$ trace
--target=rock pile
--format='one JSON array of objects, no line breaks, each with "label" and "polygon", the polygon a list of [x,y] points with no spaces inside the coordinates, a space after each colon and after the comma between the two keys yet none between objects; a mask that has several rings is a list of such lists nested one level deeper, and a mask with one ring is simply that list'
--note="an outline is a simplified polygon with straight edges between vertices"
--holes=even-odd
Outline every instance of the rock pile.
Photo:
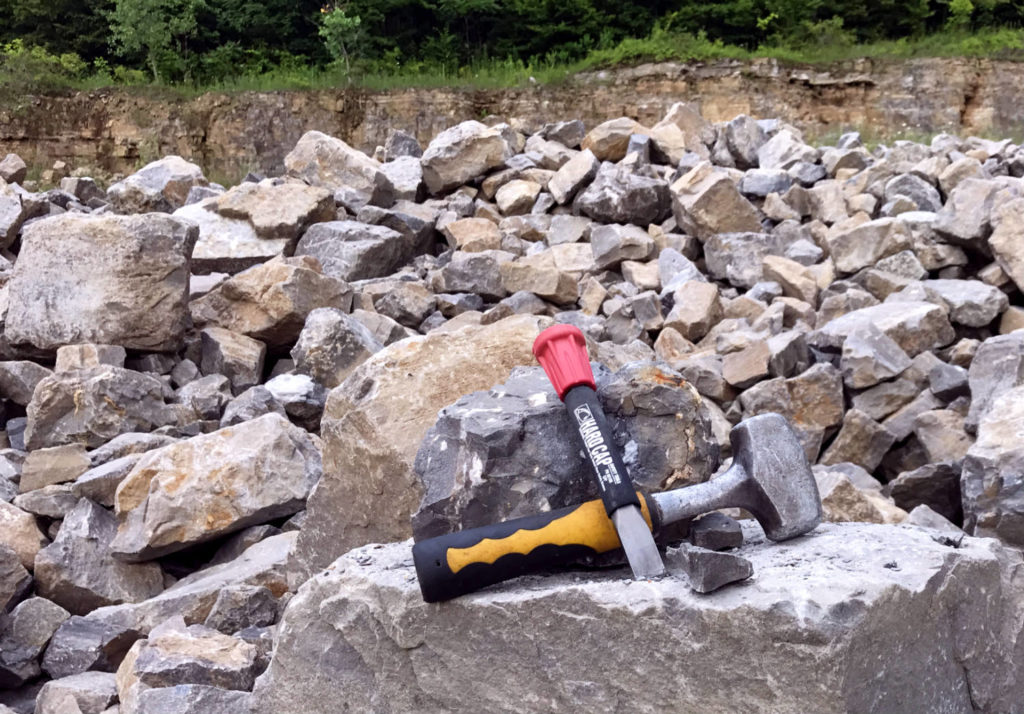
[{"label": "rock pile", "polygon": [[[554,321],[575,324],[586,334],[606,407],[636,480],[655,491],[707,480],[729,456],[729,429],[745,417],[776,411],[790,420],[814,469],[829,520],[916,524],[931,529],[828,527],[807,544],[751,551],[759,600],[784,642],[799,620],[802,638],[824,643],[838,626],[851,658],[879,637],[900,638],[907,612],[935,601],[959,617],[975,591],[988,593],[991,618],[946,623],[906,638],[965,653],[987,639],[1001,643],[952,674],[937,666],[924,680],[920,662],[885,665],[917,709],[1006,711],[1018,690],[1008,688],[1024,603],[1009,585],[1024,537],[1021,430],[1024,418],[1024,149],[1009,142],[948,136],[869,149],[852,133],[830,146],[811,147],[793,126],[744,116],[716,125],[680,103],[652,128],[623,117],[586,130],[579,120],[549,124],[462,122],[423,146],[399,131],[371,157],[330,136],[309,131],[286,158],[287,174],[221,188],[179,156],[159,160],[103,190],[87,177],[64,178],[59,189],[35,192],[20,168],[0,178],[0,707],[36,713],[314,711],[342,691],[352,710],[541,710],[617,698],[567,663],[534,702],[510,703],[487,687],[450,692],[451,668],[481,660],[495,593],[469,602],[452,621],[426,618],[399,546],[343,554],[369,543],[394,543],[553,508],[595,496],[572,448],[564,413],[529,352],[534,336]],[[701,621],[727,639],[744,628],[728,621],[729,603],[679,593],[668,580],[653,591],[566,576],[509,597],[509,652],[528,642],[532,602],[545,600],[544,611],[640,611],[645,597],[669,604],[658,648],[669,663],[673,623]],[[764,709],[886,710],[864,678],[877,661],[834,670],[835,652],[807,657],[798,648],[774,670],[747,673],[746,682],[783,681],[790,665],[837,697],[827,705],[784,684],[761,699]],[[858,593],[790,597],[780,562],[796,557],[812,576],[818,560],[836,565]],[[843,552],[853,540],[873,564],[885,542],[902,553],[865,581]],[[707,522],[691,536],[697,546],[735,547],[735,524]],[[606,635],[551,616],[565,643]],[[477,643],[453,660],[432,654],[457,650],[453,634]],[[673,556],[684,571],[695,550],[687,547]],[[274,666],[252,696],[277,641]],[[407,654],[425,643],[430,663]],[[669,697],[650,680],[646,695]]]}]

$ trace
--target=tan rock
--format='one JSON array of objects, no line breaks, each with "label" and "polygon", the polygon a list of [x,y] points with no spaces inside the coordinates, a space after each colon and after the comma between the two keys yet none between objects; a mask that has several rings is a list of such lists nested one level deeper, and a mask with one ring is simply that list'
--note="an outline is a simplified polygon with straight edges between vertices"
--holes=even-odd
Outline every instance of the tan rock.
[{"label": "tan rock", "polygon": [[520,215],[530,212],[541,190],[541,184],[532,181],[517,179],[504,184],[496,193],[495,198],[500,211],[505,215]]},{"label": "tan rock", "polygon": [[607,289],[595,278],[591,276],[586,276],[580,284],[580,294],[578,300],[579,307],[585,314],[592,315],[597,315],[608,293]]},{"label": "tan rock", "polygon": [[76,344],[62,346],[57,349],[56,356],[55,372],[64,372],[76,369],[83,369],[107,364],[119,367],[124,367],[126,356],[124,347],[116,345]]},{"label": "tan rock", "polygon": [[675,292],[673,308],[665,319],[665,327],[674,329],[691,342],[698,342],[722,319],[724,312],[717,286],[713,283],[690,281],[685,283]]},{"label": "tan rock", "polygon": [[33,570],[36,554],[50,542],[40,529],[34,516],[0,499],[0,545],[4,545],[10,548],[17,554],[22,566],[29,571]]},{"label": "tan rock", "polygon": [[914,419],[914,433],[921,445],[929,463],[954,462],[963,459],[975,441],[964,429],[964,417],[951,410],[942,409],[923,412]]},{"label": "tan rock", "polygon": [[237,274],[210,292],[190,304],[193,322],[199,327],[210,325],[225,328],[265,342],[271,348],[287,345],[294,342],[301,330],[310,311],[322,307],[346,308],[346,301],[351,299],[348,287],[344,282],[323,274],[317,259],[307,256],[293,258],[275,259]]},{"label": "tan rock", "polygon": [[432,140],[421,158],[424,182],[431,194],[445,193],[468,183],[491,170],[502,166],[513,153],[510,147],[497,128],[491,128],[470,119],[440,133]]},{"label": "tan rock", "polygon": [[299,568],[305,573],[328,564],[357,544],[402,540],[411,536],[410,516],[418,508],[422,496],[419,481],[412,472],[413,460],[425,433],[434,424],[438,411],[463,395],[504,382],[514,367],[534,364],[531,345],[542,328],[550,324],[550,319],[524,315],[510,317],[486,326],[464,328],[456,332],[413,338],[389,346],[372,356],[329,395],[322,423],[325,474],[309,499],[307,519],[300,534],[296,552]]},{"label": "tan rock", "polygon": [[478,252],[488,250],[498,250],[501,246],[501,235],[497,224],[485,218],[474,217],[460,219],[447,224],[442,231],[451,246],[458,250],[466,252]]},{"label": "tan rock", "polygon": [[1020,289],[1024,289],[1024,198],[1015,198],[999,205],[995,210],[997,222],[988,243],[997,262]]},{"label": "tan rock", "polygon": [[114,507],[119,519],[118,533],[110,548],[115,555],[127,561],[148,560],[252,525],[265,522],[300,511],[308,494],[321,475],[321,458],[310,435],[275,413],[164,447],[144,455],[117,488]]},{"label": "tan rock", "polygon": [[1011,306],[1003,314],[999,326],[999,334],[1007,334],[1020,329],[1024,329],[1024,308],[1016,306]]},{"label": "tan rock", "polygon": [[642,290],[660,290],[661,286],[661,279],[659,271],[658,262],[654,261],[643,262],[639,261],[625,260],[620,267],[622,273],[625,280],[635,285]]},{"label": "tan rock", "polygon": [[902,523],[908,514],[878,492],[858,489],[846,476],[838,472],[829,471],[816,476],[819,493],[821,497],[825,520],[831,522],[841,522]]},{"label": "tan rock", "polygon": [[731,385],[739,389],[744,389],[768,377],[769,373],[769,361],[772,355],[768,344],[760,339],[744,349],[724,355],[722,369],[723,378]]},{"label": "tan rock", "polygon": [[510,293],[524,290],[559,304],[568,304],[576,301],[578,297],[578,282],[575,276],[560,269],[556,264],[553,252],[550,250],[501,264],[500,269],[503,287]]},{"label": "tan rock", "polygon": [[755,208],[739,191],[736,185],[726,172],[714,168],[710,162],[703,162],[671,184],[673,214],[678,224],[688,232],[703,240],[717,233],[744,232],[760,232],[761,225]]},{"label": "tan rock", "polygon": [[780,256],[768,255],[762,259],[762,264],[764,279],[777,282],[781,285],[786,296],[799,299],[813,306],[817,305],[819,288],[814,276],[806,267],[795,261]]},{"label": "tan rock", "polygon": [[873,472],[897,439],[886,427],[876,422],[864,413],[852,408],[844,417],[842,428],[833,442],[826,451],[820,462],[825,465],[847,462],[859,465],[869,472]]},{"label": "tan rock", "polygon": [[389,207],[394,201],[394,190],[390,181],[382,171],[378,162],[340,140],[317,131],[309,131],[302,136],[292,151],[285,157],[284,164],[289,174],[300,178],[308,184],[326,188],[348,205],[358,207],[368,204]]},{"label": "tan rock", "polygon": [[311,224],[333,220],[337,216],[333,195],[327,189],[296,181],[281,181],[273,179],[267,179],[258,183],[244,183],[231,189],[212,203],[212,209],[226,218],[247,220],[260,239],[281,240],[293,245],[304,229]]},{"label": "tan rock", "polygon": [[24,493],[50,485],[69,482],[74,480],[90,468],[91,463],[84,446],[80,444],[66,444],[66,445],[34,450],[26,455],[19,484],[19,492]]},{"label": "tan rock", "polygon": [[637,121],[624,117],[603,122],[593,129],[585,136],[581,145],[582,150],[590,150],[598,160],[616,162],[620,161],[625,157],[630,135],[638,133],[647,133],[646,129]]},{"label": "tan rock", "polygon": [[595,259],[591,247],[585,243],[567,243],[552,246],[549,250],[551,254],[556,268],[561,271],[581,274],[595,270]]},{"label": "tan rock", "polygon": [[693,343],[688,340],[676,329],[669,327],[665,327],[660,332],[654,346],[654,350],[657,357],[674,368],[679,361],[694,352],[696,348]]}]

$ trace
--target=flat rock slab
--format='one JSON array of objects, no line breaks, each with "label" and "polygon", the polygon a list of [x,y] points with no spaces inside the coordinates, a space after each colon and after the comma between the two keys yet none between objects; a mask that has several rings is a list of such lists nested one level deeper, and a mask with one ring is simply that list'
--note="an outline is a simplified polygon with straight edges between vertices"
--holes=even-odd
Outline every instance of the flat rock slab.
[{"label": "flat rock slab", "polygon": [[[1024,700],[1024,571],[1020,555],[991,540],[965,538],[958,549],[935,541],[935,532],[911,527],[862,524],[824,524],[808,536],[777,545],[752,532],[740,553],[753,563],[754,578],[710,595],[692,593],[684,576],[674,574],[658,581],[632,582],[625,569],[528,577],[445,603],[424,604],[415,578],[409,542],[355,549],[306,583],[286,608],[271,669],[258,682],[253,698],[258,714],[325,712],[622,712],[706,711],[789,712],[1014,712]],[[678,574],[680,565],[669,557],[670,572]]]}]

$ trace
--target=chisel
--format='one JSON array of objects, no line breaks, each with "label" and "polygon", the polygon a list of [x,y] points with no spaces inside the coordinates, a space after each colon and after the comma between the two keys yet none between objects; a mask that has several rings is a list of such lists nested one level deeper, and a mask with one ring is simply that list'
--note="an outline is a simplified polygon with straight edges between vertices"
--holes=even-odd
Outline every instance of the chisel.
[{"label": "chisel", "polygon": [[575,326],[560,323],[545,330],[534,340],[533,351],[559,397],[565,405],[587,457],[607,514],[611,521],[636,580],[662,576],[666,570],[649,524],[641,513],[641,504],[613,437],[596,392],[596,386],[583,333]]}]

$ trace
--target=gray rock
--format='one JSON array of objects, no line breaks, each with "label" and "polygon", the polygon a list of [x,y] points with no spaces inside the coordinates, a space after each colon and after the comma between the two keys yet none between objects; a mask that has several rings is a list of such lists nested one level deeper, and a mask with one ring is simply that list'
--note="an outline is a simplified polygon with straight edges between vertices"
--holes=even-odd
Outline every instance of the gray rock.
[{"label": "gray rock", "polygon": [[266,387],[258,385],[248,389],[226,405],[220,421],[221,428],[232,426],[251,420],[270,413],[276,413],[282,416],[287,416],[285,408]]},{"label": "gray rock", "polygon": [[942,208],[943,202],[938,190],[932,184],[915,174],[907,173],[892,178],[885,185],[884,195],[886,200],[891,200],[898,195],[906,196],[917,206],[917,210],[936,212]]},{"label": "gray rock", "polygon": [[31,400],[32,394],[38,382],[53,373],[48,369],[30,361],[2,361],[0,365],[0,392],[4,398],[25,407]]},{"label": "gray rock", "polygon": [[423,152],[419,143],[414,136],[400,129],[397,129],[390,132],[384,146],[385,161],[389,162],[401,157],[421,157]]},{"label": "gray rock", "polygon": [[272,625],[277,621],[279,607],[278,602],[271,591],[265,587],[242,584],[228,587],[220,592],[204,624],[209,627],[225,634],[233,634],[248,627],[262,627]]},{"label": "gray rock", "polygon": [[964,536],[964,531],[926,505],[922,504],[914,508],[903,522],[905,524],[938,531],[942,534],[939,539],[949,538],[949,544],[959,544]]},{"label": "gray rock", "polygon": [[204,420],[219,420],[226,406],[232,399],[232,389],[228,377],[220,374],[212,374],[191,382],[180,388],[175,395],[177,402],[185,406],[190,412],[190,418]]},{"label": "gray rock", "polygon": [[5,249],[12,245],[17,238],[24,222],[27,218],[28,214],[23,196],[0,180],[0,247]]},{"label": "gray rock", "polygon": [[591,248],[593,253],[595,268],[600,269],[614,269],[624,260],[646,260],[654,250],[654,241],[647,232],[634,225],[613,225],[594,226],[591,233]]},{"label": "gray rock", "polygon": [[251,421],[173,444],[145,455],[118,488],[115,501],[119,522],[118,532],[110,547],[115,556],[127,561],[143,561],[301,510],[309,493],[321,474],[321,456],[309,434],[275,414],[268,414]]},{"label": "gray rock", "polygon": [[81,714],[101,714],[117,700],[117,688],[114,674],[98,672],[86,672],[48,682],[44,685],[38,696],[36,703],[36,714],[63,714],[68,711],[61,707],[66,706],[67,697],[74,701]]},{"label": "gray rock", "polygon": [[393,319],[401,324],[414,329],[420,325],[426,317],[436,309],[436,300],[432,292],[420,283],[405,281],[401,281],[380,297],[374,300],[374,308],[380,313]]},{"label": "gray rock", "polygon": [[168,156],[150,163],[135,173],[109,187],[107,197],[115,210],[121,213],[145,213],[153,211],[169,213],[184,205],[190,191],[195,186],[204,186],[208,184],[200,167],[178,156]]},{"label": "gray rock", "polygon": [[225,689],[206,685],[188,684],[145,690],[139,694],[136,714],[251,714],[252,696],[249,692]]},{"label": "gray rock", "polygon": [[201,625],[191,625],[186,628],[152,632],[148,640],[139,643],[133,651],[134,661],[126,659],[119,672],[119,692],[124,699],[125,669],[130,667],[130,675],[144,688],[170,687],[182,684],[198,684],[245,691],[251,690],[257,673],[257,652],[254,646],[241,640],[233,638]]},{"label": "gray rock", "polygon": [[645,226],[663,221],[670,212],[670,198],[668,184],[661,179],[648,177],[632,172],[628,167],[604,164],[591,184],[575,199],[574,210],[602,223],[618,223]]},{"label": "gray rock", "polygon": [[39,349],[52,351],[63,345],[78,343],[99,343],[153,351],[180,349],[188,321],[187,306],[190,256],[199,232],[194,226],[172,217],[152,214],[129,216],[66,214],[31,223],[23,232],[21,249],[9,287],[9,303],[4,334],[12,344],[28,343]]},{"label": "gray rock", "polygon": [[750,232],[740,233],[717,233],[709,237],[704,244],[704,249],[707,271],[714,279],[727,281],[736,288],[748,288],[763,280],[763,258],[768,255],[781,255],[786,251],[783,242],[777,234],[769,234]]},{"label": "gray rock", "polygon": [[989,236],[992,230],[991,221],[995,199],[1000,189],[1000,183],[991,180],[969,178],[962,181],[951,191],[943,208],[939,211],[934,225],[936,232],[951,242],[967,245],[976,245]]},{"label": "gray rock", "polygon": [[863,389],[898,375],[911,365],[911,359],[904,350],[873,323],[865,323],[850,333],[844,341],[840,366],[847,386],[853,389]]},{"label": "gray rock", "polygon": [[[423,603],[407,543],[357,549],[307,583],[285,610],[273,663],[253,693],[259,714],[287,714],[314,711],[325,701],[354,712],[536,712],[584,708],[594,712],[622,711],[621,692],[628,692],[628,708],[635,711],[691,710],[732,711],[739,691],[750,710],[802,712],[897,711],[1012,711],[1024,695],[1019,639],[1021,556],[992,542],[966,538],[957,549],[934,541],[931,533],[919,529],[861,524],[824,524],[809,536],[780,544],[751,543],[743,549],[758,575],[744,584],[708,597],[690,592],[679,575],[637,584],[625,571],[528,577],[440,606]],[[592,643],[602,642],[602,677],[595,681]],[[687,687],[665,674],[669,662],[684,668]],[[501,652],[505,677],[493,678],[494,652]],[[535,650],[538,637],[555,648],[539,661]],[[637,656],[637,640],[643,642],[656,661]],[[504,627],[494,628],[495,616],[506,619]]]},{"label": "gray rock", "polygon": [[26,163],[17,154],[9,153],[0,161],[0,178],[8,183],[21,183],[25,180],[28,168]]},{"label": "gray rock", "polygon": [[397,231],[383,225],[372,225],[350,220],[316,223],[306,231],[296,246],[295,255],[309,255],[319,259],[325,274],[345,281],[358,280],[390,275],[412,257],[408,239]]},{"label": "gray rock", "polygon": [[763,198],[772,193],[783,194],[793,185],[793,177],[782,169],[751,169],[745,173],[739,184],[739,189],[743,195]]},{"label": "gray rock", "polygon": [[769,139],[757,149],[758,166],[763,169],[771,169],[776,168],[787,169],[800,162],[816,163],[819,152],[815,149],[803,143],[794,133],[787,129],[783,129]]},{"label": "gray rock", "polygon": [[858,329],[872,324],[883,332],[911,357],[950,344],[955,338],[955,333],[948,320],[946,309],[928,302],[890,302],[853,311],[831,320],[812,333],[809,340],[812,345],[826,350],[840,350],[847,337]]},{"label": "gray rock", "polygon": [[142,635],[139,631],[84,617],[72,616],[61,624],[55,633],[43,656],[42,667],[52,678],[57,679],[89,671],[114,672],[135,641]]},{"label": "gray rock", "polygon": [[29,591],[32,585],[32,577],[22,563],[18,553],[7,544],[0,543],[0,614],[19,602]]},{"label": "gray rock", "polygon": [[930,464],[901,474],[885,486],[885,493],[891,497],[897,506],[907,511],[911,511],[924,504],[953,523],[963,522],[960,482],[962,469],[959,463],[942,462]]},{"label": "gray rock", "polygon": [[311,376],[314,380],[328,388],[336,387],[360,364],[373,354],[383,348],[383,344],[376,339],[369,329],[356,319],[334,308],[321,308],[311,312],[294,348],[290,352],[297,372]]},{"label": "gray rock", "polygon": [[[116,488],[132,470],[137,462],[141,459],[143,453],[130,453],[125,456],[107,461],[90,469],[77,478],[72,486],[72,493],[80,498],[84,498],[109,508],[113,508]],[[168,439],[166,443],[170,443],[174,440]]]},{"label": "gray rock", "polygon": [[545,124],[537,133],[545,139],[558,142],[569,148],[577,148],[583,140],[586,133],[584,123],[578,119],[567,121],[561,121],[554,123]]},{"label": "gray rock", "polygon": [[[143,602],[106,607],[94,611],[85,617],[72,617],[56,634],[47,654],[56,649],[67,662],[78,662],[82,672],[90,668],[87,664],[103,657],[103,645],[121,636],[125,642],[110,669],[104,664],[93,668],[112,672],[133,642],[170,618],[181,617],[188,624],[201,624],[208,616],[220,592],[230,586],[242,584],[266,586],[277,598],[287,592],[286,567],[298,534],[293,532],[269,537],[251,546],[239,557],[227,563],[212,565],[183,578],[159,595]],[[48,669],[52,676],[59,676]]]},{"label": "gray rock", "polygon": [[1024,388],[1017,387],[1010,389],[1001,389],[993,398],[990,409],[984,412],[977,429],[978,437],[964,460],[961,482],[964,512],[964,530],[972,534],[999,538],[1005,542],[1017,546],[1024,545],[1024,490],[1021,486],[1020,474],[1024,471],[1024,453],[1018,435],[1024,426]]},{"label": "gray rock", "polygon": [[926,412],[942,408],[942,404],[930,391],[926,389],[910,402],[896,411],[883,422],[887,430],[899,441],[907,438],[914,430],[917,418]]},{"label": "gray rock", "polygon": [[1024,383],[1024,334],[1019,332],[989,338],[980,345],[970,365],[968,377],[972,401],[965,423],[965,428],[970,432],[974,432],[981,420],[989,410],[993,401],[1010,390]]},{"label": "gray rock", "polygon": [[894,218],[881,218],[849,227],[833,229],[826,234],[825,242],[838,272],[842,274],[852,274],[864,268],[870,267],[882,259],[908,249],[912,246],[911,234],[904,223]]},{"label": "gray rock", "polygon": [[258,340],[218,327],[207,327],[200,332],[201,344],[201,354],[200,369],[204,375],[223,375],[230,381],[232,393],[238,394],[259,383],[262,377],[267,346]]},{"label": "gray rock", "polygon": [[761,224],[756,209],[741,193],[726,172],[716,169],[709,162],[702,162],[674,182],[671,186],[673,216],[680,228],[702,240],[706,240],[720,233],[752,232],[761,231]]},{"label": "gray rock", "polygon": [[55,484],[40,488],[18,496],[11,503],[24,511],[33,515],[54,519],[63,519],[74,507],[79,499],[73,492],[73,486],[69,484]]},{"label": "gray rock", "polygon": [[690,543],[698,548],[715,551],[726,550],[740,547],[743,542],[743,533],[740,524],[734,519],[718,511],[715,511],[702,516],[691,524],[688,538]]},{"label": "gray rock", "polygon": [[942,400],[951,401],[959,397],[970,396],[971,392],[968,380],[968,371],[962,367],[951,364],[941,363],[933,367],[928,373],[929,387],[933,394]]},{"label": "gray rock", "polygon": [[724,128],[724,136],[727,147],[735,162],[737,168],[744,169],[755,168],[758,164],[758,152],[767,140],[765,133],[759,125],[758,121],[746,115],[739,115],[727,123]]},{"label": "gray rock", "polygon": [[84,615],[99,607],[144,600],[159,594],[163,589],[163,573],[156,563],[131,564],[114,560],[109,547],[117,532],[117,519],[102,507],[82,498],[65,518],[56,539],[36,555],[35,573],[37,592],[76,615]]},{"label": "gray rock", "polygon": [[[598,496],[581,448],[575,440],[568,415],[540,367],[515,370],[510,380],[488,391],[470,394],[441,410],[436,424],[427,432],[416,456],[414,471],[424,490],[423,500],[412,519],[414,536],[424,538],[570,505]],[[704,481],[714,472],[718,456],[706,413],[701,409],[698,394],[677,374],[650,364],[635,363],[613,374],[597,369],[599,393],[634,483],[647,491]]]},{"label": "gray rock", "polygon": [[320,419],[329,391],[307,375],[293,374],[282,374],[268,381],[265,385],[275,399],[282,404],[287,415],[308,430],[314,431],[318,430]]},{"label": "gray rock", "polygon": [[926,290],[934,291],[949,308],[951,321],[971,327],[983,327],[989,324],[1010,305],[1006,294],[997,288],[977,280],[927,280],[922,283]]},{"label": "gray rock", "polygon": [[504,298],[508,293],[503,284],[500,271],[500,265],[513,260],[516,256],[504,251],[490,250],[474,253],[456,252],[449,263],[441,269],[437,283],[434,288],[437,292],[462,292],[478,294],[485,300],[494,301]]},{"label": "gray rock", "polygon": [[393,186],[395,199],[414,201],[419,200],[422,196],[423,177],[421,164],[417,156],[402,156],[381,165],[381,170]]},{"label": "gray rock", "polygon": [[0,614],[0,688],[16,688],[39,676],[41,672],[38,660],[58,627],[71,615],[59,606],[41,597],[32,597],[22,602],[6,617]]},{"label": "gray rock", "polygon": [[677,556],[689,581],[691,589],[698,593],[704,594],[713,592],[727,585],[749,579],[753,574],[753,564],[747,559],[734,553],[719,552],[698,547],[684,545],[680,548],[681,554]]}]

